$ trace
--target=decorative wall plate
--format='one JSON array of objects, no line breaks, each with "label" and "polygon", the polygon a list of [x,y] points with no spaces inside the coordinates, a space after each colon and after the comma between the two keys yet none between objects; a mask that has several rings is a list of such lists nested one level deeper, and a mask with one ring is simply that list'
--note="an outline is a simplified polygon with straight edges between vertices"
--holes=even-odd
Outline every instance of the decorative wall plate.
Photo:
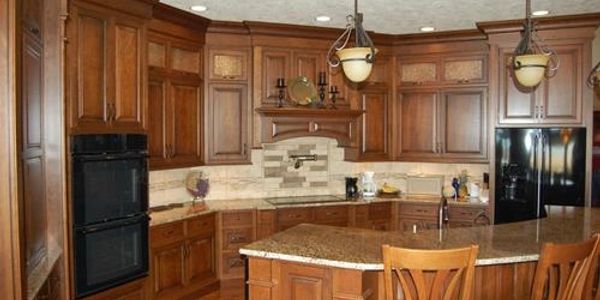
[{"label": "decorative wall plate", "polygon": [[288,92],[290,96],[292,102],[298,105],[309,105],[317,100],[317,91],[313,83],[305,76],[299,76],[289,81],[288,85]]}]

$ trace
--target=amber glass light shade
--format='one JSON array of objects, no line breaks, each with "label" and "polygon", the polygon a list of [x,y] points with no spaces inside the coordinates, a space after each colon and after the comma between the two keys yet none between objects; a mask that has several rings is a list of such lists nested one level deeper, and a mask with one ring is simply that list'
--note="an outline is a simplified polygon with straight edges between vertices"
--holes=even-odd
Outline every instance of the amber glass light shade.
[{"label": "amber glass light shade", "polygon": [[515,70],[514,70],[517,81],[523,86],[528,87],[532,87],[536,86],[541,82],[544,77],[549,60],[551,56],[544,54],[530,54],[528,55],[519,55],[514,58]]},{"label": "amber glass light shade", "polygon": [[[348,79],[354,82],[361,82],[367,79],[371,72],[373,63],[368,61],[367,60],[367,56],[372,55],[371,48],[367,47],[355,47],[353,48],[345,48],[337,51],[336,54],[340,60],[342,65],[343,70],[345,74]],[[375,48],[375,54],[379,51]]]}]

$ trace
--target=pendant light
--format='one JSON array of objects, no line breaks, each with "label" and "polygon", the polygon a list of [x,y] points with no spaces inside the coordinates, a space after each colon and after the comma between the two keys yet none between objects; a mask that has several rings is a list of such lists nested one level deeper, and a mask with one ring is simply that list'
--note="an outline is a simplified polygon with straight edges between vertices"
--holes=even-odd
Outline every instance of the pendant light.
[{"label": "pendant light", "polygon": [[534,87],[538,85],[544,77],[548,78],[554,75],[559,66],[559,58],[554,50],[543,44],[543,40],[538,36],[531,18],[531,0],[526,0],[526,18],[522,38],[513,53],[513,62],[512,66],[517,80],[520,85],[526,87]]},{"label": "pendant light", "polygon": [[[328,64],[332,67],[337,67],[341,64],[345,75],[350,80],[354,82],[361,82],[367,79],[371,72],[373,63],[375,56],[378,51],[373,45],[372,41],[362,26],[363,17],[362,13],[358,13],[358,0],[354,0],[354,15],[348,15],[346,29],[331,46],[328,53]],[[346,48],[350,39],[353,29],[355,32],[355,43],[354,47]]]}]

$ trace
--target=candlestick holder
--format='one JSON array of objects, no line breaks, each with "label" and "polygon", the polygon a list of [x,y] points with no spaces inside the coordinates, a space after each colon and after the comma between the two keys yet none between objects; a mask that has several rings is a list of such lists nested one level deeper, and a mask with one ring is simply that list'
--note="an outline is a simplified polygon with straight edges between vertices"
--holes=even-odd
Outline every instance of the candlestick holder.
[{"label": "candlestick holder", "polygon": [[279,108],[283,107],[283,103],[285,99],[285,90],[286,86],[285,83],[284,78],[278,78],[277,81],[276,87],[278,90],[278,103],[277,107]]},{"label": "candlestick holder", "polygon": [[324,72],[319,72],[319,79],[318,83],[319,89],[319,95],[320,101],[318,105],[319,108],[324,108],[326,107],[325,103],[325,99],[327,90],[326,88],[327,86],[326,73]]},{"label": "candlestick holder", "polygon": [[329,92],[330,96],[331,103],[329,107],[333,109],[337,109],[336,105],[335,104],[337,98],[337,94],[340,92],[337,90],[337,86],[333,85],[332,85]]}]

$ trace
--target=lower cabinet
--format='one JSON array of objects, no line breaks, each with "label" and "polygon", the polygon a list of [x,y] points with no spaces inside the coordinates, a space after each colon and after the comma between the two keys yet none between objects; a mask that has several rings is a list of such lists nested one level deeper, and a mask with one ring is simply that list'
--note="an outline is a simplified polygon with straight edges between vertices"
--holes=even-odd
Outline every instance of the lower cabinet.
[{"label": "lower cabinet", "polygon": [[218,220],[219,236],[218,241],[219,257],[219,278],[222,280],[243,278],[245,267],[245,261],[239,253],[239,248],[244,246],[254,241],[256,236],[255,232],[256,228],[256,210],[252,209],[246,210],[236,210],[220,212]]},{"label": "lower cabinet", "polygon": [[331,270],[326,268],[309,266],[310,265],[290,264],[282,263],[280,276],[282,299],[332,299],[333,295],[333,292],[331,288],[333,284]]},{"label": "lower cabinet", "polygon": [[151,294],[153,299],[176,299],[184,297],[196,297],[202,295],[218,288],[215,263],[215,224],[214,213],[185,220],[152,227],[150,232],[151,254]]},{"label": "lower cabinet", "polygon": [[382,203],[376,203],[360,205],[354,207],[354,219],[351,225],[358,228],[372,229],[373,230],[387,231],[392,230],[393,214],[393,202],[384,202]]}]

